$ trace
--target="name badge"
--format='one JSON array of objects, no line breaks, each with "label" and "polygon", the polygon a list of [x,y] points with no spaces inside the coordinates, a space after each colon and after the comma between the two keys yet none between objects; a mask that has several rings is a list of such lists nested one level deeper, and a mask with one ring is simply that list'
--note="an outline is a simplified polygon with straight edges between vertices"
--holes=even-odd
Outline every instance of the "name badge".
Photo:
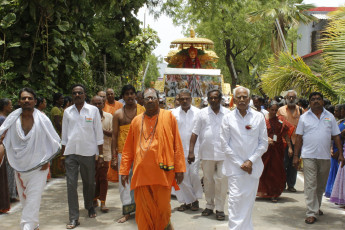
[{"label": "name badge", "polygon": [[85,117],[85,121],[88,122],[93,122],[93,120],[94,119],[90,118]]},{"label": "name badge", "polygon": [[273,135],[273,141],[276,142],[277,140],[277,135]]}]

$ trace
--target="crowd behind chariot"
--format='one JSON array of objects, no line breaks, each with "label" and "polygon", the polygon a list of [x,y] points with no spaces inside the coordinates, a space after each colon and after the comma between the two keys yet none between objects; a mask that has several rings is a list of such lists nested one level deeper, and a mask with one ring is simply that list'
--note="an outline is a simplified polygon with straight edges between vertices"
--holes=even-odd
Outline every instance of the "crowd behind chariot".
[{"label": "crowd behind chariot", "polygon": [[[7,213],[14,202],[21,202],[23,208],[20,226],[24,230],[39,229],[38,216],[42,192],[46,182],[54,178],[66,178],[69,213],[66,229],[72,229],[80,225],[77,186],[79,172],[83,183],[84,204],[90,218],[95,218],[97,214],[110,212],[106,202],[108,182],[118,183],[123,215],[116,222],[125,223],[134,212],[138,229],[174,229],[170,219],[172,207],[181,212],[188,210],[199,211],[199,200],[205,199],[206,203],[201,215],[206,216],[214,215],[217,220],[225,221],[225,202],[228,195],[229,229],[253,229],[251,214],[256,197],[266,198],[268,202],[278,203],[283,191],[294,193],[298,171],[304,174],[304,189],[306,205],[305,223],[312,224],[322,215],[321,202],[324,195],[332,203],[345,207],[345,173],[343,152],[345,132],[345,104],[332,105],[320,92],[311,93],[307,99],[299,97],[293,89],[283,95],[270,98],[250,94],[249,90],[243,87],[234,88],[232,100],[217,89],[208,92],[198,108],[192,105],[191,92],[187,89],[181,89],[174,102],[176,108],[167,108],[164,95],[151,88],[139,92],[131,85],[124,86],[118,98],[111,88],[91,94],[82,84],[72,86],[71,95],[55,93],[51,102],[39,96],[30,88],[23,88],[18,95],[18,102],[5,98],[0,99],[0,152],[7,152],[0,156],[0,213]],[[29,159],[38,158],[31,168],[25,168],[18,156],[27,150],[17,151],[16,144],[36,149],[29,139],[35,139],[39,135],[47,139],[46,153],[37,154]],[[170,207],[170,196],[176,196],[181,206]],[[30,193],[29,186],[36,188],[36,192]]]}]

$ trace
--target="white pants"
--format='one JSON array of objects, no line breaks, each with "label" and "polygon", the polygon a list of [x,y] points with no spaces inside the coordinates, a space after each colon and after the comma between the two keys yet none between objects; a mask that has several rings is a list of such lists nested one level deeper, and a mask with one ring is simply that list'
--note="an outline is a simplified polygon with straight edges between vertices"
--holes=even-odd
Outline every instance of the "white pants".
[{"label": "white pants", "polygon": [[[132,175],[133,173],[131,168],[129,175],[129,183],[125,185],[127,186],[125,187],[123,187],[121,182],[119,183],[119,187],[120,197],[123,207],[123,214],[125,215],[130,213],[127,212],[133,212],[131,211],[127,211],[125,207],[135,203],[134,198],[134,191],[132,191],[130,190]],[[122,154],[119,153],[118,156],[118,165],[121,165]]]},{"label": "white pants", "polygon": [[184,178],[181,184],[179,185],[180,189],[179,191],[176,191],[176,196],[179,202],[182,203],[190,204],[195,201],[202,198],[202,192],[203,194],[201,182],[199,176],[199,169],[200,161],[201,160],[197,159],[191,164],[189,164],[186,158],[186,171],[184,174]]},{"label": "white pants", "polygon": [[252,217],[252,211],[254,204],[259,183],[259,179],[253,177],[246,173],[244,175],[228,176],[229,194],[228,204],[229,214],[229,226],[228,224],[230,230],[253,230]]},{"label": "white pants", "polygon": [[27,173],[23,173],[15,172],[15,176],[20,202],[23,208],[22,213],[20,227],[21,225],[21,230],[33,230],[39,228],[39,213],[41,198],[44,188],[46,184],[47,176],[49,170],[40,171],[40,168],[35,170]]},{"label": "white pants", "polygon": [[203,181],[204,183],[204,188],[206,203],[206,208],[213,210],[214,208],[218,211],[224,211],[224,207],[227,193],[227,177],[222,173],[223,161],[202,160],[202,166],[204,177]]}]

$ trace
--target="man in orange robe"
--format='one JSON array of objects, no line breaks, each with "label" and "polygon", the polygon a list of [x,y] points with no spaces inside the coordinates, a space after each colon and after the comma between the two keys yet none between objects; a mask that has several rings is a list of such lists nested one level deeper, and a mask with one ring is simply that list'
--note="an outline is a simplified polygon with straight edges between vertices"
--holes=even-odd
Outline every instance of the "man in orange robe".
[{"label": "man in orange robe", "polygon": [[[110,88],[109,87],[106,91],[106,98],[105,105],[103,109],[103,111],[111,114],[114,115],[115,111],[123,107],[123,104],[115,100],[115,97],[114,90]],[[114,182],[118,182],[119,180],[118,171],[111,167],[111,162],[109,162],[109,167],[108,171],[107,176],[108,181]]]},{"label": "man in orange robe", "polygon": [[170,111],[159,109],[158,95],[155,89],[149,88],[144,91],[144,106],[146,110],[144,114],[135,117],[132,121],[122,154],[122,159],[120,168],[121,182],[123,186],[128,186],[129,173],[133,163],[133,175],[130,186],[134,193],[136,208],[136,220],[139,230],[161,230],[165,229],[170,230],[173,228],[170,222],[171,210],[170,202],[171,194],[171,187],[182,182],[183,178],[183,174],[186,170],[183,148],[178,129],[177,121]]}]

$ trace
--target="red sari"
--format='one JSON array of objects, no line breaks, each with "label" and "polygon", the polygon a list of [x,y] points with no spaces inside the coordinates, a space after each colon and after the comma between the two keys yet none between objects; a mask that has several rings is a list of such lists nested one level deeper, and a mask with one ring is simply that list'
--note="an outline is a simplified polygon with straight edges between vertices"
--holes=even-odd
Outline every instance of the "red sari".
[{"label": "red sari", "polygon": [[282,116],[278,116],[271,119],[265,119],[268,132],[268,136],[272,139],[275,134],[277,137],[277,141],[275,141],[273,145],[269,145],[266,153],[262,157],[264,165],[264,169],[260,179],[257,196],[266,198],[279,197],[283,191],[285,187],[286,179],[286,173],[284,167],[284,142],[283,138],[287,135],[289,136],[293,133],[294,127],[289,123]]}]

